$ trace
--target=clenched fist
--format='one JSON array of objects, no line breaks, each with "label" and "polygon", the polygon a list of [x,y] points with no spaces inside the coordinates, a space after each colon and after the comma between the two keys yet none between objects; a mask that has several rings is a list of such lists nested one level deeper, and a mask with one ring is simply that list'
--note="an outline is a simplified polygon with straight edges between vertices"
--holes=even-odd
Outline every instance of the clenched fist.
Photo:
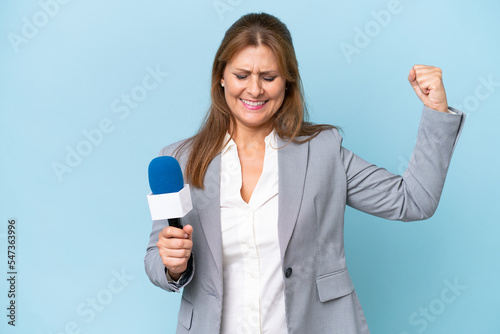
[{"label": "clenched fist", "polygon": [[428,107],[432,109],[444,112],[448,112],[448,107],[446,94],[443,83],[442,76],[442,72],[440,68],[426,65],[414,65],[409,74],[408,79],[420,100]]},{"label": "clenched fist", "polygon": [[187,268],[188,261],[191,255],[193,243],[192,242],[192,235],[193,229],[191,225],[186,225],[181,229],[170,226],[164,228],[159,234],[159,238],[157,245],[161,259],[169,274],[172,279],[177,280]]}]

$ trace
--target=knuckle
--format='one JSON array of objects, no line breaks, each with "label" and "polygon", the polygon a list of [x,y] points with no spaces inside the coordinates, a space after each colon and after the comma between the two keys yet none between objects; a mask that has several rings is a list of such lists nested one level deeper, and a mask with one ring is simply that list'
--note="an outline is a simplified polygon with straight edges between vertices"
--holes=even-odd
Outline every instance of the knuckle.
[{"label": "knuckle", "polygon": [[179,239],[174,238],[170,238],[166,240],[165,239],[165,243],[168,248],[177,248],[178,240]]},{"label": "knuckle", "polygon": [[176,239],[175,242],[175,244],[176,248],[181,249],[183,248],[184,244],[184,240],[180,239]]}]

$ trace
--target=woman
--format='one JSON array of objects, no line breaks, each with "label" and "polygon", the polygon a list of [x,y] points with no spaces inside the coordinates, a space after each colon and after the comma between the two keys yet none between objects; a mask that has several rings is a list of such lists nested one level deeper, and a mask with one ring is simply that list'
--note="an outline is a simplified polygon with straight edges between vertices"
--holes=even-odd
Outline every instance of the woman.
[{"label": "woman", "polygon": [[165,147],[160,155],[176,155],[192,188],[193,210],[183,219],[184,229],[169,227],[166,221],[155,221],[145,260],[146,272],[154,284],[168,291],[184,289],[178,319],[177,333],[369,333],[367,324],[346,267],[343,242],[344,209],[346,204],[376,216],[405,221],[425,219],[433,214],[437,206],[452,153],[463,124],[463,113],[448,107],[440,69],[416,64],[410,71],[408,79],[424,106],[417,142],[408,170],[400,177],[365,161],[341,146],[342,138],[334,126],[308,124],[297,62],[290,34],[285,25],[272,15],[263,14],[247,14],[233,24],[226,33],[213,63],[211,95],[213,103],[198,134],[188,140]]}]

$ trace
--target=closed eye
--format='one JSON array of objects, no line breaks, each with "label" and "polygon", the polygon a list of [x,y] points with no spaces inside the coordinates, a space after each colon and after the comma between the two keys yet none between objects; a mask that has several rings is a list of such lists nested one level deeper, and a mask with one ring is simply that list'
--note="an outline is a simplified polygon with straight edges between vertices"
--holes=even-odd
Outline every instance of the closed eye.
[{"label": "closed eye", "polygon": [[[266,81],[271,82],[275,80],[276,76],[272,76],[270,77],[262,77],[262,79]],[[239,80],[243,80],[247,78],[247,75],[241,75],[235,74],[236,78]]]}]

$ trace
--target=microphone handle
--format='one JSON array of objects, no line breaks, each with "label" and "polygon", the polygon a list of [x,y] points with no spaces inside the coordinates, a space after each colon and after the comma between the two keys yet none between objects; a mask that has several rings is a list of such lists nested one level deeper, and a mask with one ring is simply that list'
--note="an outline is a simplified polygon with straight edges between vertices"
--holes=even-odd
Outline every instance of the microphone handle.
[{"label": "microphone handle", "polygon": [[183,229],[183,226],[181,222],[181,218],[170,218],[172,219],[168,219],[169,226],[172,226],[181,229]]}]

